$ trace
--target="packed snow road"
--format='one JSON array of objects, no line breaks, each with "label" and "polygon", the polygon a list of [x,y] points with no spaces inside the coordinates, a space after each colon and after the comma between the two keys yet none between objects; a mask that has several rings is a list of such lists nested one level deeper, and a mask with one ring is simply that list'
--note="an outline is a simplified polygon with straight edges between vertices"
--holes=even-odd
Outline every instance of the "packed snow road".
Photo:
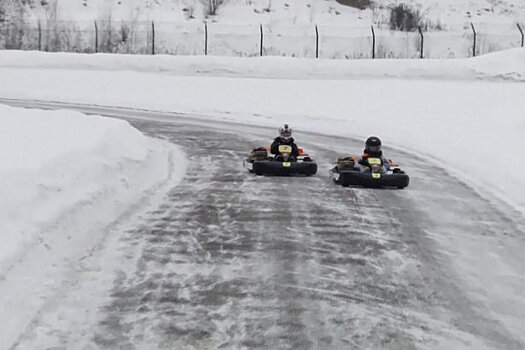
[{"label": "packed snow road", "polygon": [[[506,300],[503,290],[516,287],[506,273],[494,272],[492,281],[504,284],[496,293],[471,283],[476,273],[469,270],[478,263],[475,253],[484,254],[479,248],[497,244],[501,249],[523,244],[518,235],[522,226],[496,204],[481,197],[472,189],[450,176],[441,168],[413,155],[387,148],[388,155],[397,160],[412,176],[411,186],[403,191],[387,190],[347,189],[334,185],[328,177],[329,162],[342,153],[356,152],[362,149],[362,141],[315,134],[296,133],[296,139],[320,164],[318,176],[305,178],[254,177],[242,168],[242,161],[250,149],[269,142],[275,130],[154,112],[67,105],[85,112],[124,118],[146,134],[167,139],[183,147],[188,158],[187,175],[179,186],[171,190],[155,210],[117,229],[115,239],[100,247],[84,262],[83,269],[63,282],[69,285],[46,307],[36,310],[32,325],[22,329],[13,348],[25,348],[228,349],[470,348],[522,349],[525,345],[519,335],[524,326],[511,320],[521,318],[520,300]],[[508,254],[504,264],[514,263],[517,270],[525,265],[520,254]],[[60,104],[20,102],[26,107],[59,108]],[[469,250],[472,257],[462,264],[461,254]],[[492,270],[486,268],[480,274],[491,274]]]}]

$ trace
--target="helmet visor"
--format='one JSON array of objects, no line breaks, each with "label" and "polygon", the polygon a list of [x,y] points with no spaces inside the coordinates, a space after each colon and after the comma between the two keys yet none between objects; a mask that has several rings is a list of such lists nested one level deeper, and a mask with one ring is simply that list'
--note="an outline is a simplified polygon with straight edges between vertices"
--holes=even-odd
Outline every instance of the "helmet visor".
[{"label": "helmet visor", "polygon": [[291,136],[291,131],[289,130],[284,130],[280,132],[280,136],[284,138],[290,138]]},{"label": "helmet visor", "polygon": [[368,146],[367,148],[369,152],[379,152],[381,150],[381,146]]}]

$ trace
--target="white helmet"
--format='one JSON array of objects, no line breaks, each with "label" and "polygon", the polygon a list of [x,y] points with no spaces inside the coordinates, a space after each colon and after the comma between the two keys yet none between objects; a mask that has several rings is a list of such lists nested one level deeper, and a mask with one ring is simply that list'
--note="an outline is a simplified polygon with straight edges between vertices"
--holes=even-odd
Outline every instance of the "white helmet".
[{"label": "white helmet", "polygon": [[289,126],[288,124],[285,124],[279,128],[279,134],[281,139],[284,140],[288,140],[290,139],[292,134],[292,130]]}]

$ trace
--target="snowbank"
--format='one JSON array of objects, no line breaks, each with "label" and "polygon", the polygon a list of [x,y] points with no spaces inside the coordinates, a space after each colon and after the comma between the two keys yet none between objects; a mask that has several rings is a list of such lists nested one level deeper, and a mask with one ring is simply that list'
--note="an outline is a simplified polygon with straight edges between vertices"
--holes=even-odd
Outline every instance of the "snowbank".
[{"label": "snowbank", "polygon": [[[170,144],[146,137],[125,121],[95,116],[88,117],[80,113],[69,111],[48,111],[19,109],[0,105],[0,220],[2,224],[0,252],[0,271],[4,274],[15,260],[21,260],[29,247],[41,245],[50,250],[59,248],[65,240],[67,249],[94,237],[72,237],[73,233],[106,225],[114,220],[161,182],[165,181],[173,174],[172,163],[174,157],[182,157]],[[70,221],[77,215],[82,222]],[[56,232],[66,222],[67,226]]]},{"label": "snowbank", "polygon": [[375,133],[383,138],[387,147],[393,145],[436,160],[482,192],[500,197],[525,214],[525,179],[521,175],[525,170],[525,125],[524,112],[525,49],[516,49],[472,59],[440,60],[382,60],[338,61],[279,58],[243,59],[239,58],[49,54],[20,52],[0,52],[2,84],[0,91],[1,97],[49,100],[179,112],[208,118],[247,123],[254,125],[275,126],[283,122],[291,122],[296,129],[363,138]]},{"label": "snowbank", "polygon": [[479,57],[473,60],[472,68],[484,78],[487,77],[499,77],[511,80],[520,81],[525,81],[525,49],[521,48],[522,49],[515,49],[507,51],[499,52],[484,56]]},{"label": "snowbank", "polygon": [[371,79],[397,78],[412,79],[471,80],[483,78],[502,78],[525,82],[525,49],[519,48],[469,59],[452,59],[448,60],[434,59],[397,60],[393,59],[367,60],[321,60],[299,59],[288,57],[256,57],[252,58],[205,56],[173,56],[161,55],[149,56],[133,55],[53,53],[10,51],[0,51],[0,61],[2,68],[81,70],[158,73],[165,75],[228,77],[287,79],[331,79],[342,80],[362,78]]}]

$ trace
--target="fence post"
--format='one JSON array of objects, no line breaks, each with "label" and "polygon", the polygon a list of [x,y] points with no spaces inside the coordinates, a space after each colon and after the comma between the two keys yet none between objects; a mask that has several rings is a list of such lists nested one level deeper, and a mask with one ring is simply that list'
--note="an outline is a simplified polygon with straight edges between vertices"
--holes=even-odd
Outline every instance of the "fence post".
[{"label": "fence post", "polygon": [[472,22],[471,25],[471,27],[474,35],[473,44],[473,57],[477,56],[476,55],[476,44],[477,34],[474,26]]},{"label": "fence post", "polygon": [[521,27],[519,23],[517,23],[517,26],[521,34],[521,47],[524,47],[524,37],[525,39],[523,29]]},{"label": "fence post", "polygon": [[424,36],[421,27],[418,27],[418,32],[419,30],[421,40],[420,41],[420,58],[423,59],[424,57],[424,51],[423,53],[424,47]]},{"label": "fence post", "polygon": [[263,54],[263,27],[261,22],[260,27],[260,55],[262,58]]},{"label": "fence post", "polygon": [[98,27],[96,19],[94,22],[95,34],[95,53],[98,53],[98,43],[99,39],[98,34]]},{"label": "fence post", "polygon": [[373,25],[371,25],[372,37],[372,59],[375,59],[375,52],[376,40],[375,31]]},{"label": "fence post", "polygon": [[155,25],[153,20],[152,23],[152,55],[155,55]]},{"label": "fence post", "polygon": [[316,39],[316,58],[319,58],[319,36],[318,27],[319,26],[315,25]]},{"label": "fence post", "polygon": [[38,51],[42,51],[42,34],[41,25],[40,21],[38,21]]},{"label": "fence post", "polygon": [[208,51],[208,29],[207,22],[204,22],[205,26],[205,40],[204,44],[205,44],[204,50],[204,54],[207,55]]}]

